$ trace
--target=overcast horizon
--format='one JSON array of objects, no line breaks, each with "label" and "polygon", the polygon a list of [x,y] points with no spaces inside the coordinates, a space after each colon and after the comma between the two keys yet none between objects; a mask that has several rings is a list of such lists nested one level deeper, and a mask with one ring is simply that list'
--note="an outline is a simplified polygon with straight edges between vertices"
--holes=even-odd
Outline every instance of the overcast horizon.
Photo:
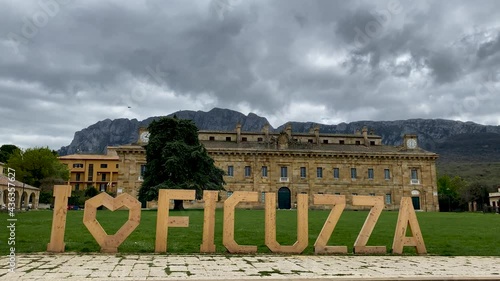
[{"label": "overcast horizon", "polygon": [[47,146],[56,150],[71,143],[74,133],[101,120],[123,118],[143,120],[149,117],[165,115],[181,110],[208,111],[215,107],[232,109],[246,115],[251,112],[268,119],[272,126],[276,127],[288,121],[306,121],[331,124],[364,120],[387,121],[418,118],[469,121],[486,125],[500,125],[500,32],[500,2],[493,0],[479,2],[424,0],[420,1],[370,0],[348,1],[250,0],[183,0],[102,1],[46,0],[28,1],[0,0],[0,115],[3,124],[0,134],[0,144],[14,144],[22,147]]}]

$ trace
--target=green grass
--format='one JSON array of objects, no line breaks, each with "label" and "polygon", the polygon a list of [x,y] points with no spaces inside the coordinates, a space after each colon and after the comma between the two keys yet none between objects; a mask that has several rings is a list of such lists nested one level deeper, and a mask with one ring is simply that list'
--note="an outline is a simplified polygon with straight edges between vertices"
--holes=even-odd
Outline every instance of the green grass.
[{"label": "green grass", "polygon": [[[500,249],[498,245],[500,230],[500,215],[476,213],[430,213],[417,213],[418,218],[428,253],[434,255],[477,255],[482,256],[487,255],[500,256]],[[53,211],[31,211],[16,214],[16,253],[44,252],[50,239],[50,233]],[[190,228],[168,228],[168,253],[198,253],[202,239],[203,219],[203,210],[189,210],[180,212],[170,212],[171,215],[190,216]],[[244,245],[257,245],[259,253],[270,253],[264,243],[264,210],[237,210],[235,216],[235,238],[238,243]],[[125,241],[119,248],[120,253],[153,253],[154,249],[157,211],[141,211],[141,224]],[[89,232],[83,224],[83,211],[68,211],[65,238],[67,252],[99,252],[100,248]],[[346,245],[351,254],[353,245],[368,213],[364,211],[344,211],[330,240],[329,245]],[[383,212],[367,245],[386,245],[389,253],[391,248],[398,212]],[[296,211],[286,210],[277,210],[277,240],[283,245],[292,244],[296,239]],[[97,218],[109,235],[115,233],[128,218],[128,211],[98,211]],[[330,211],[309,210],[309,245],[303,254],[313,254],[315,241]],[[217,210],[216,215],[215,242],[217,253],[228,253],[222,244],[222,210]],[[0,232],[0,255],[8,254],[8,246],[6,240],[9,234],[6,230]],[[1,212],[0,221],[4,222],[6,228],[8,215]],[[408,254],[415,254],[413,248],[408,247],[403,251]]]}]

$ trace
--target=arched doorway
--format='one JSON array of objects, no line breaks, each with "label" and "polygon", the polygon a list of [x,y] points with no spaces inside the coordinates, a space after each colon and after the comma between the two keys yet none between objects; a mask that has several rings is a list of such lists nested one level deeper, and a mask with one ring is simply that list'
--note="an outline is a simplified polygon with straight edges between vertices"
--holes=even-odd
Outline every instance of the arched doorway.
[{"label": "arched doorway", "polygon": [[420,192],[417,190],[412,190],[411,194],[412,196],[412,200],[413,206],[415,210],[420,210]]},{"label": "arched doorway", "polygon": [[278,191],[278,209],[290,209],[291,207],[291,193],[289,188],[285,187],[281,187]]}]

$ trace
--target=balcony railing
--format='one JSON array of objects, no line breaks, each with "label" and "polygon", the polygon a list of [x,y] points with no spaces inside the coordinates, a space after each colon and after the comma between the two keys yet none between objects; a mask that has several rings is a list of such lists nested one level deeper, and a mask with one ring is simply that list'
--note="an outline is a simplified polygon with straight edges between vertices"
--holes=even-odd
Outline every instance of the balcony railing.
[{"label": "balcony railing", "polygon": [[419,180],[417,179],[411,179],[410,184],[419,184]]},{"label": "balcony railing", "polygon": [[287,177],[280,177],[280,182],[289,182],[289,178]]}]

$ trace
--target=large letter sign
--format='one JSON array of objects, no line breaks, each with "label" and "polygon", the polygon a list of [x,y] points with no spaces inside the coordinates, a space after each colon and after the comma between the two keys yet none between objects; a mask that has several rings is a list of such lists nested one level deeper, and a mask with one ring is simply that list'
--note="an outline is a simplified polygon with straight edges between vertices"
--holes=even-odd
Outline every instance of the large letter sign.
[{"label": "large letter sign", "polygon": [[[136,228],[140,222],[140,201],[127,194],[122,194],[114,198],[104,192],[86,201],[83,222],[100,246],[102,252],[115,253],[123,242]],[[300,254],[308,247],[309,241],[308,216],[308,194],[297,194],[297,239],[293,245],[280,245],[276,238],[276,193],[266,193],[265,212],[265,234],[263,238],[267,247],[274,253],[287,253]],[[189,217],[169,216],[170,200],[195,200],[195,190],[160,189],[158,199],[158,207],[156,229],[155,252],[160,253],[167,252],[168,227],[189,227]],[[427,254],[423,238],[410,197],[402,197],[392,247],[392,254],[402,254],[405,246],[415,247],[418,254]],[[347,254],[348,246],[327,246],[328,242],[341,216],[346,205],[346,196],[325,194],[313,194],[313,205],[331,205],[332,208],[314,244],[314,250],[316,254]],[[353,246],[355,254],[387,254],[387,246],[366,246],[384,207],[384,196],[352,196],[352,206],[367,206],[371,208]],[[241,202],[258,202],[258,192],[235,191],[224,203],[222,243],[229,253],[257,253],[257,245],[239,245],[235,240],[235,207]],[[47,252],[64,252],[64,237],[68,198],[71,194],[71,186],[54,186],[55,205],[50,242],[47,247]],[[216,252],[215,237],[215,216],[218,191],[204,191],[203,196],[205,204],[204,210],[203,235],[200,247],[200,253],[212,253]],[[97,208],[102,205],[113,211],[126,206],[129,210],[129,220],[113,235],[108,235],[96,219]],[[410,227],[411,236],[406,236],[408,227]]]},{"label": "large letter sign", "polygon": [[50,243],[48,244],[47,249],[48,252],[64,252],[65,247],[64,238],[67,211],[68,199],[71,195],[71,186],[67,185],[54,185],[54,209],[52,226]]},{"label": "large letter sign", "polygon": [[[101,252],[116,253],[118,250],[118,246],[122,244],[125,240],[135,229],[139,225],[141,216],[140,212],[141,206],[140,202],[129,194],[121,194],[114,198],[108,194],[103,192],[85,202],[84,216],[83,221],[89,231],[101,247]],[[127,222],[113,235],[108,235],[96,219],[97,209],[99,206],[103,206],[113,211],[126,206],[129,210],[129,217]]]},{"label": "large letter sign", "polygon": [[297,240],[292,246],[281,246],[276,240],[276,193],[266,193],[265,212],[265,242],[267,247],[274,253],[291,253],[300,254],[307,248],[308,244],[308,194],[297,194],[297,200],[298,204],[297,209]]}]

